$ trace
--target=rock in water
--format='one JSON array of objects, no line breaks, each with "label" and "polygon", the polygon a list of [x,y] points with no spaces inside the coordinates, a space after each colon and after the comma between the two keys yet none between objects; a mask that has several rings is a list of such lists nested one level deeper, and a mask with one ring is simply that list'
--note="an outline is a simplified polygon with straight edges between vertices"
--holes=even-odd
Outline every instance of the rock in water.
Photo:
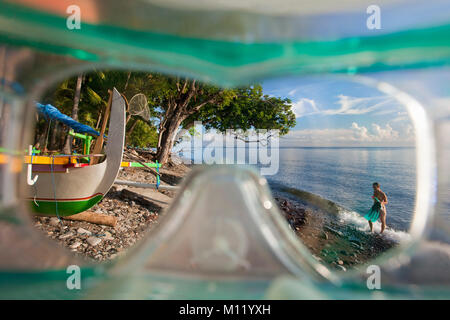
[{"label": "rock in water", "polygon": [[349,241],[359,246],[361,246],[361,241],[357,238],[353,236],[350,236],[349,239]]},{"label": "rock in water", "polygon": [[336,269],[339,269],[343,271],[347,271],[347,270],[344,266],[340,265],[335,266],[338,268]]},{"label": "rock in water", "polygon": [[354,242],[351,242],[351,245],[356,248],[360,250],[362,250],[365,248],[363,246],[358,244]]},{"label": "rock in water", "polygon": [[90,244],[88,245],[94,246],[98,245],[101,241],[102,240],[96,237],[92,236],[88,238],[87,241]]},{"label": "rock in water", "polygon": [[334,234],[338,236],[343,236],[343,233],[330,227],[326,226],[324,226],[324,228],[325,230]]}]

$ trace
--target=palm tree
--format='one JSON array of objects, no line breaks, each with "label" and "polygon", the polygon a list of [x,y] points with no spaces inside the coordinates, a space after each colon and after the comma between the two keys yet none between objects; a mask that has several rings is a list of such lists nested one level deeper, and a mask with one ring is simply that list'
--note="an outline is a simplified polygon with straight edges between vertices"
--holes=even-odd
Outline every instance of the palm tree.
[{"label": "palm tree", "polygon": [[[78,111],[81,93],[81,87],[83,79],[83,74],[79,74],[81,75],[78,75],[75,89],[74,100],[71,116],[74,120],[78,120]],[[65,143],[63,150],[64,154],[71,154],[72,152],[71,148],[72,144],[73,138],[72,136],[68,134],[66,138]]]}]

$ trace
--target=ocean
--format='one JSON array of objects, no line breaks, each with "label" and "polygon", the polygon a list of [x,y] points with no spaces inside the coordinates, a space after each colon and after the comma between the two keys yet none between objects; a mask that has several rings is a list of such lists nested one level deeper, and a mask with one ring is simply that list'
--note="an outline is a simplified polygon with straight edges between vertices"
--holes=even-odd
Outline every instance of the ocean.
[{"label": "ocean", "polygon": [[[355,148],[333,147],[328,148],[318,147],[298,147],[296,148],[280,148],[279,163],[279,169],[276,175],[266,177],[273,189],[279,189],[284,186],[310,192],[332,201],[341,207],[340,217],[343,223],[351,223],[364,230],[368,229],[367,222],[362,216],[369,210],[373,203],[372,195],[373,195],[372,183],[377,181],[388,197],[387,214],[387,224],[390,229],[385,232],[397,241],[407,236],[405,232],[409,229],[413,214],[416,189],[416,173],[415,148],[401,148],[361,147]],[[379,227],[379,223],[376,223],[375,230]]]},{"label": "ocean", "polygon": [[[343,224],[352,224],[362,230],[368,230],[368,222],[362,217],[372,206],[373,182],[378,182],[388,197],[389,202],[387,206],[387,229],[384,233],[391,238],[398,241],[409,237],[407,233],[412,219],[414,207],[416,190],[416,173],[415,148],[385,147],[280,147],[278,160],[270,159],[278,164],[270,166],[279,167],[275,175],[265,175],[272,190],[276,192],[286,187],[311,193],[333,202],[340,207],[339,218]],[[234,154],[224,147],[223,152],[224,158],[229,159],[231,155],[236,161],[239,148],[234,148]],[[181,156],[192,160],[192,153],[184,152]],[[379,231],[381,226],[378,221],[375,225],[375,231]],[[246,164],[249,158],[247,153],[244,157]],[[267,167],[262,164],[256,167]]]}]

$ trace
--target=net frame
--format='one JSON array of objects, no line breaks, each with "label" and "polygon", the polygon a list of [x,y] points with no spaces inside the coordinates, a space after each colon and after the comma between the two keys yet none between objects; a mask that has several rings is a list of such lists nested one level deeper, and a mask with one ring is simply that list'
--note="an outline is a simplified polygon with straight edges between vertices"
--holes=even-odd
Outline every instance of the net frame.
[{"label": "net frame", "polygon": [[143,94],[142,93],[138,93],[131,98],[128,104],[128,111],[130,115],[134,116],[138,116],[145,120],[145,121],[149,121],[150,117],[150,111],[149,109],[147,97]]}]

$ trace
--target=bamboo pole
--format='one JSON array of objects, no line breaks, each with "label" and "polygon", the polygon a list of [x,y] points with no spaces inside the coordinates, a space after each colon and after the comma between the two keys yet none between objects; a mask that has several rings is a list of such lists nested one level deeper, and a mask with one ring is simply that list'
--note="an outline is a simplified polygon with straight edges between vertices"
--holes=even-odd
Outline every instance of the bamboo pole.
[{"label": "bamboo pole", "polygon": [[[104,141],[104,135],[109,117],[111,109],[112,99],[112,91],[108,90],[109,94],[109,98],[105,113],[102,122],[102,126],[99,137],[96,139],[94,148],[92,153],[97,154],[101,153]],[[90,164],[97,164],[99,160],[99,158],[91,158]]]},{"label": "bamboo pole", "polygon": [[148,171],[157,177],[159,176],[157,175],[162,176],[156,170],[152,168],[147,164],[135,157],[127,155],[130,158],[136,162],[137,162],[142,165],[144,169]]},{"label": "bamboo pole", "polygon": [[[132,187],[142,188],[157,189],[155,184],[150,184],[138,182],[121,180],[115,180],[114,184],[120,185],[124,185]],[[175,191],[179,189],[179,186],[163,185],[160,184],[158,188],[158,189],[162,190]]]}]

